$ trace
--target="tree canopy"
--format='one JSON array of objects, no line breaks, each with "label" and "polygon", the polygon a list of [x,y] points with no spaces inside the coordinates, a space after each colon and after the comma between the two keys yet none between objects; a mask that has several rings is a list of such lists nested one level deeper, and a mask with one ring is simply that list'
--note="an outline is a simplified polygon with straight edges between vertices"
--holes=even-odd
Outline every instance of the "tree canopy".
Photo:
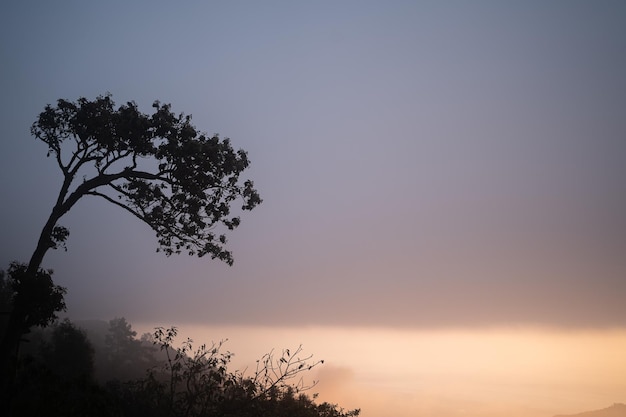
[{"label": "tree canopy", "polygon": [[251,180],[240,181],[239,176],[250,164],[245,150],[233,150],[229,139],[222,139],[217,135],[210,136],[193,126],[190,115],[172,113],[170,105],[155,101],[151,115],[141,113],[133,101],[117,107],[109,94],[92,100],[80,97],[76,102],[60,99],[55,106],[47,105],[32,126],[31,133],[48,145],[48,156],[54,157],[63,174],[63,183],[51,215],[43,230],[30,267],[39,266],[46,250],[63,245],[69,234],[68,230],[57,224],[58,220],[74,206],[79,199],[87,195],[99,197],[127,211],[150,226],[157,234],[159,249],[169,255],[184,252],[199,256],[209,255],[230,264],[234,263],[232,253],[225,248],[226,238],[224,231],[236,228],[240,223],[240,217],[231,211],[234,200],[241,200],[241,210],[251,210],[262,201]]},{"label": "tree canopy", "polygon": [[[14,316],[21,318],[16,324],[15,331],[21,335],[28,332],[30,328],[36,326],[45,327],[54,321],[57,317],[56,313],[66,309],[64,298],[66,289],[53,283],[52,277],[53,271],[40,268],[31,276],[26,273],[27,265],[16,262],[12,262],[9,267],[7,275],[8,279],[4,279],[4,272],[0,272],[0,291],[2,300],[0,306],[3,313],[12,312]],[[1,329],[5,332],[4,323]]]}]

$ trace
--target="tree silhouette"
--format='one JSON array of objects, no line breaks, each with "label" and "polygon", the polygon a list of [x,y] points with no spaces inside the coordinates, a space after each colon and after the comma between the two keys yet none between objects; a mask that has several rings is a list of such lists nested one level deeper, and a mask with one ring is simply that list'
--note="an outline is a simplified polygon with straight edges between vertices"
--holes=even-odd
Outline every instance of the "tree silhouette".
[{"label": "tree silhouette", "polygon": [[50,325],[47,329],[38,329],[30,333],[20,363],[20,370],[14,383],[14,388],[11,394],[11,401],[3,411],[3,416],[90,416],[102,416],[121,415],[115,412],[115,401],[94,381],[94,359],[95,351],[91,342],[85,332],[67,319]]},{"label": "tree silhouette", "polygon": [[[191,116],[172,112],[169,105],[154,101],[152,115],[141,113],[133,101],[117,107],[109,94],[92,100],[80,97],[76,102],[60,99],[55,106],[47,105],[31,127],[31,134],[48,145],[48,156],[54,158],[63,175],[63,180],[55,203],[47,220],[42,229],[38,242],[22,278],[26,288],[37,288],[38,273],[47,250],[64,247],[70,231],[57,223],[85,196],[98,197],[130,213],[151,227],[158,238],[158,249],[169,255],[183,252],[201,257],[207,255],[232,265],[233,261],[232,253],[225,248],[226,238],[225,231],[235,229],[240,223],[240,217],[231,212],[233,203],[240,199],[242,210],[251,210],[262,201],[251,180],[239,181],[239,175],[250,165],[246,152],[233,149],[229,140],[202,133],[191,124]],[[25,320],[15,308],[9,316],[0,352],[3,363],[1,377],[6,377],[6,359],[20,342],[20,324]],[[32,297],[27,293],[22,294],[27,298]]]},{"label": "tree silhouette", "polygon": [[2,329],[4,336],[1,355],[0,380],[2,384],[0,395],[0,406],[10,394],[7,383],[14,379],[17,369],[17,362],[19,343],[22,336],[35,326],[45,326],[51,323],[57,318],[56,313],[65,310],[65,303],[63,298],[66,290],[52,282],[52,271],[39,268],[34,273],[29,275],[25,264],[12,262],[7,272],[8,279],[4,279],[4,272],[0,277],[0,304],[3,312]]},{"label": "tree silhouette", "polygon": [[27,274],[27,265],[13,262],[8,269],[8,282],[3,284],[6,301],[4,302],[10,310],[22,319],[17,324],[16,330],[19,331],[20,336],[28,332],[32,326],[45,326],[51,323],[57,318],[56,312],[65,310],[65,303],[63,297],[66,292],[65,288],[53,284],[52,270],[38,269],[33,277]]},{"label": "tree silhouette", "polygon": [[55,158],[64,178],[56,203],[42,231],[37,245],[29,264],[29,273],[39,267],[46,252],[64,244],[70,232],[56,223],[84,196],[97,196],[127,211],[150,226],[156,233],[160,249],[169,255],[183,251],[200,256],[209,255],[231,264],[233,260],[231,252],[225,249],[226,237],[223,233],[216,233],[215,228],[219,225],[231,230],[240,225],[240,217],[231,215],[231,204],[237,199],[242,199],[242,210],[251,210],[262,201],[251,180],[239,183],[239,175],[250,165],[245,151],[232,149],[229,139],[220,139],[217,135],[209,136],[197,130],[191,123],[191,116],[172,113],[168,104],[153,103],[153,115],[142,114],[133,101],[116,108],[111,96],[105,95],[90,101],[82,97],[75,102],[59,99],[56,107],[48,105],[32,126],[31,133],[48,145],[48,155]]},{"label": "tree silhouette", "polygon": [[66,319],[54,326],[50,341],[43,344],[42,349],[42,358],[46,367],[63,379],[78,379],[89,381],[93,378],[94,370],[94,349],[87,337],[85,332],[78,328],[67,319]]},{"label": "tree silhouette", "polygon": [[156,361],[154,354],[156,350],[152,343],[148,343],[135,338],[137,334],[124,317],[109,320],[109,328],[104,340],[104,362],[106,365],[105,380],[110,379],[128,380],[135,379],[144,375],[147,369],[155,365]]}]

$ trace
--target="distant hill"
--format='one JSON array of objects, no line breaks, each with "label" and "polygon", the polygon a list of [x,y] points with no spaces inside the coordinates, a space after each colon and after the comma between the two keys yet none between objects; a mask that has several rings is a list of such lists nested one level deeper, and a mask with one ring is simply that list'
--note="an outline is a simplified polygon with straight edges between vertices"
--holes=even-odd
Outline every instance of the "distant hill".
[{"label": "distant hill", "polygon": [[584,412],[576,414],[564,415],[557,415],[554,417],[626,417],[626,404],[619,403],[615,403],[615,404],[607,408],[599,410],[593,411]]}]

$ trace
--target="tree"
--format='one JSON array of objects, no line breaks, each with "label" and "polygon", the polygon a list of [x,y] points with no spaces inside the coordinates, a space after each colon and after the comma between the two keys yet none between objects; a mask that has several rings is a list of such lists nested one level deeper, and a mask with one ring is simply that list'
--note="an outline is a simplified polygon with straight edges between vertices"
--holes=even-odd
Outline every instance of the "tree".
[{"label": "tree", "polygon": [[56,223],[84,196],[99,197],[127,211],[147,224],[155,231],[160,248],[168,255],[184,251],[199,256],[209,255],[232,265],[233,260],[231,252],[225,249],[226,234],[214,232],[217,225],[232,230],[240,224],[240,217],[231,215],[231,203],[241,198],[243,210],[251,210],[262,201],[251,180],[240,183],[239,176],[249,165],[247,154],[242,150],[234,151],[229,140],[207,135],[197,130],[191,123],[191,116],[171,113],[169,104],[153,103],[153,115],[142,114],[133,101],[116,108],[111,96],[105,95],[92,101],[82,98],[75,102],[59,99],[56,108],[48,104],[31,128],[31,134],[48,145],[48,156],[54,157],[63,175],[63,182],[55,205],[43,229],[29,265],[30,272],[39,267],[47,250],[64,245],[70,231]]},{"label": "tree", "polygon": [[[100,198],[129,212],[152,228],[158,239],[158,249],[169,255],[184,252],[201,257],[207,255],[232,265],[233,261],[232,253],[226,249],[226,230],[234,230],[240,223],[240,217],[230,211],[235,200],[241,200],[241,210],[251,210],[262,201],[251,180],[240,181],[239,176],[250,164],[245,150],[233,150],[229,140],[204,134],[191,124],[191,116],[172,112],[169,105],[154,101],[152,115],[141,113],[133,101],[117,107],[109,94],[92,100],[80,97],[76,102],[60,99],[55,106],[47,105],[31,127],[31,134],[48,146],[48,155],[54,158],[63,175],[63,180],[56,201],[42,230],[35,249],[25,271],[25,281],[33,281],[40,270],[43,259],[48,250],[64,247],[70,231],[57,223],[85,196]],[[19,343],[19,331],[16,327],[25,318],[16,316],[20,313],[14,310],[10,314],[0,353],[3,361]]]},{"label": "tree", "polygon": [[94,360],[95,350],[85,331],[66,319],[46,328],[33,331],[28,338],[28,349],[24,349],[20,364],[20,371],[15,380],[10,402],[2,415],[9,416],[29,416],[42,415],[54,417],[79,416],[102,416],[121,415],[115,412],[115,402],[110,399],[105,389],[99,386],[94,380]]},{"label": "tree", "polygon": [[67,379],[82,379],[88,381],[93,378],[94,368],[94,349],[85,332],[79,329],[67,319],[55,325],[49,342],[43,344],[42,349],[42,358],[47,368],[60,377]]},{"label": "tree", "polygon": [[152,343],[145,343],[141,340],[134,338],[137,334],[132,328],[131,324],[123,317],[109,320],[109,328],[104,340],[104,344],[103,361],[106,365],[104,371],[104,380],[117,379],[123,381],[139,378],[145,374],[147,369],[156,364],[156,360],[154,356],[155,349]]},{"label": "tree", "polygon": [[8,270],[9,281],[3,284],[4,302],[12,314],[22,319],[12,325],[20,336],[28,332],[31,327],[36,326],[43,327],[51,323],[57,318],[56,313],[60,311],[64,311],[66,307],[63,299],[66,289],[54,284],[52,278],[53,271],[39,268],[34,275],[28,275],[27,266],[13,261]]},{"label": "tree", "polygon": [[43,327],[51,323],[57,318],[56,313],[65,310],[64,295],[66,290],[62,287],[53,284],[52,271],[39,268],[32,274],[27,274],[27,265],[13,262],[8,269],[7,273],[8,279],[4,279],[4,271],[0,276],[0,301],[3,314],[2,329],[4,335],[0,360],[0,380],[1,384],[0,399],[0,405],[5,405],[5,399],[9,398],[13,393],[9,391],[9,381],[13,380],[16,374],[19,343],[23,335],[29,332],[32,327],[37,326]]},{"label": "tree", "polygon": [[[55,285],[52,279],[52,270],[37,269],[34,274],[28,274],[26,264],[12,262],[7,270],[8,280],[2,278],[1,285],[3,317],[8,316],[3,322],[2,329],[4,333],[5,340],[14,340],[18,342],[23,335],[29,332],[30,327],[38,326],[43,327],[53,322],[57,317],[56,313],[66,309],[64,300],[65,288]],[[2,376],[13,375],[15,371],[15,363],[8,360],[16,357],[19,343],[12,343],[7,350],[3,352],[3,361]]]}]

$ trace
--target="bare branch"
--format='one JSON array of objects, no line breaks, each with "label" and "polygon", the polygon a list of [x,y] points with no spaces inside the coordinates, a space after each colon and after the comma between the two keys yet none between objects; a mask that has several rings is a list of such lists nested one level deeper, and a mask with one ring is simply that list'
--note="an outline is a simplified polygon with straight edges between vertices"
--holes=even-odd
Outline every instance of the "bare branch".
[{"label": "bare branch", "polygon": [[313,355],[302,358],[297,356],[303,349],[301,344],[292,355],[289,349],[283,350],[281,358],[275,359],[273,350],[267,354],[259,361],[257,361],[257,368],[252,378],[261,388],[260,395],[266,395],[276,388],[282,387],[286,385],[288,381],[300,377],[295,384],[289,385],[298,392],[304,391],[312,388],[317,384],[317,380],[306,386],[301,376],[302,372],[308,371],[320,364],[323,364],[323,359],[309,364],[308,361],[312,359]]}]

